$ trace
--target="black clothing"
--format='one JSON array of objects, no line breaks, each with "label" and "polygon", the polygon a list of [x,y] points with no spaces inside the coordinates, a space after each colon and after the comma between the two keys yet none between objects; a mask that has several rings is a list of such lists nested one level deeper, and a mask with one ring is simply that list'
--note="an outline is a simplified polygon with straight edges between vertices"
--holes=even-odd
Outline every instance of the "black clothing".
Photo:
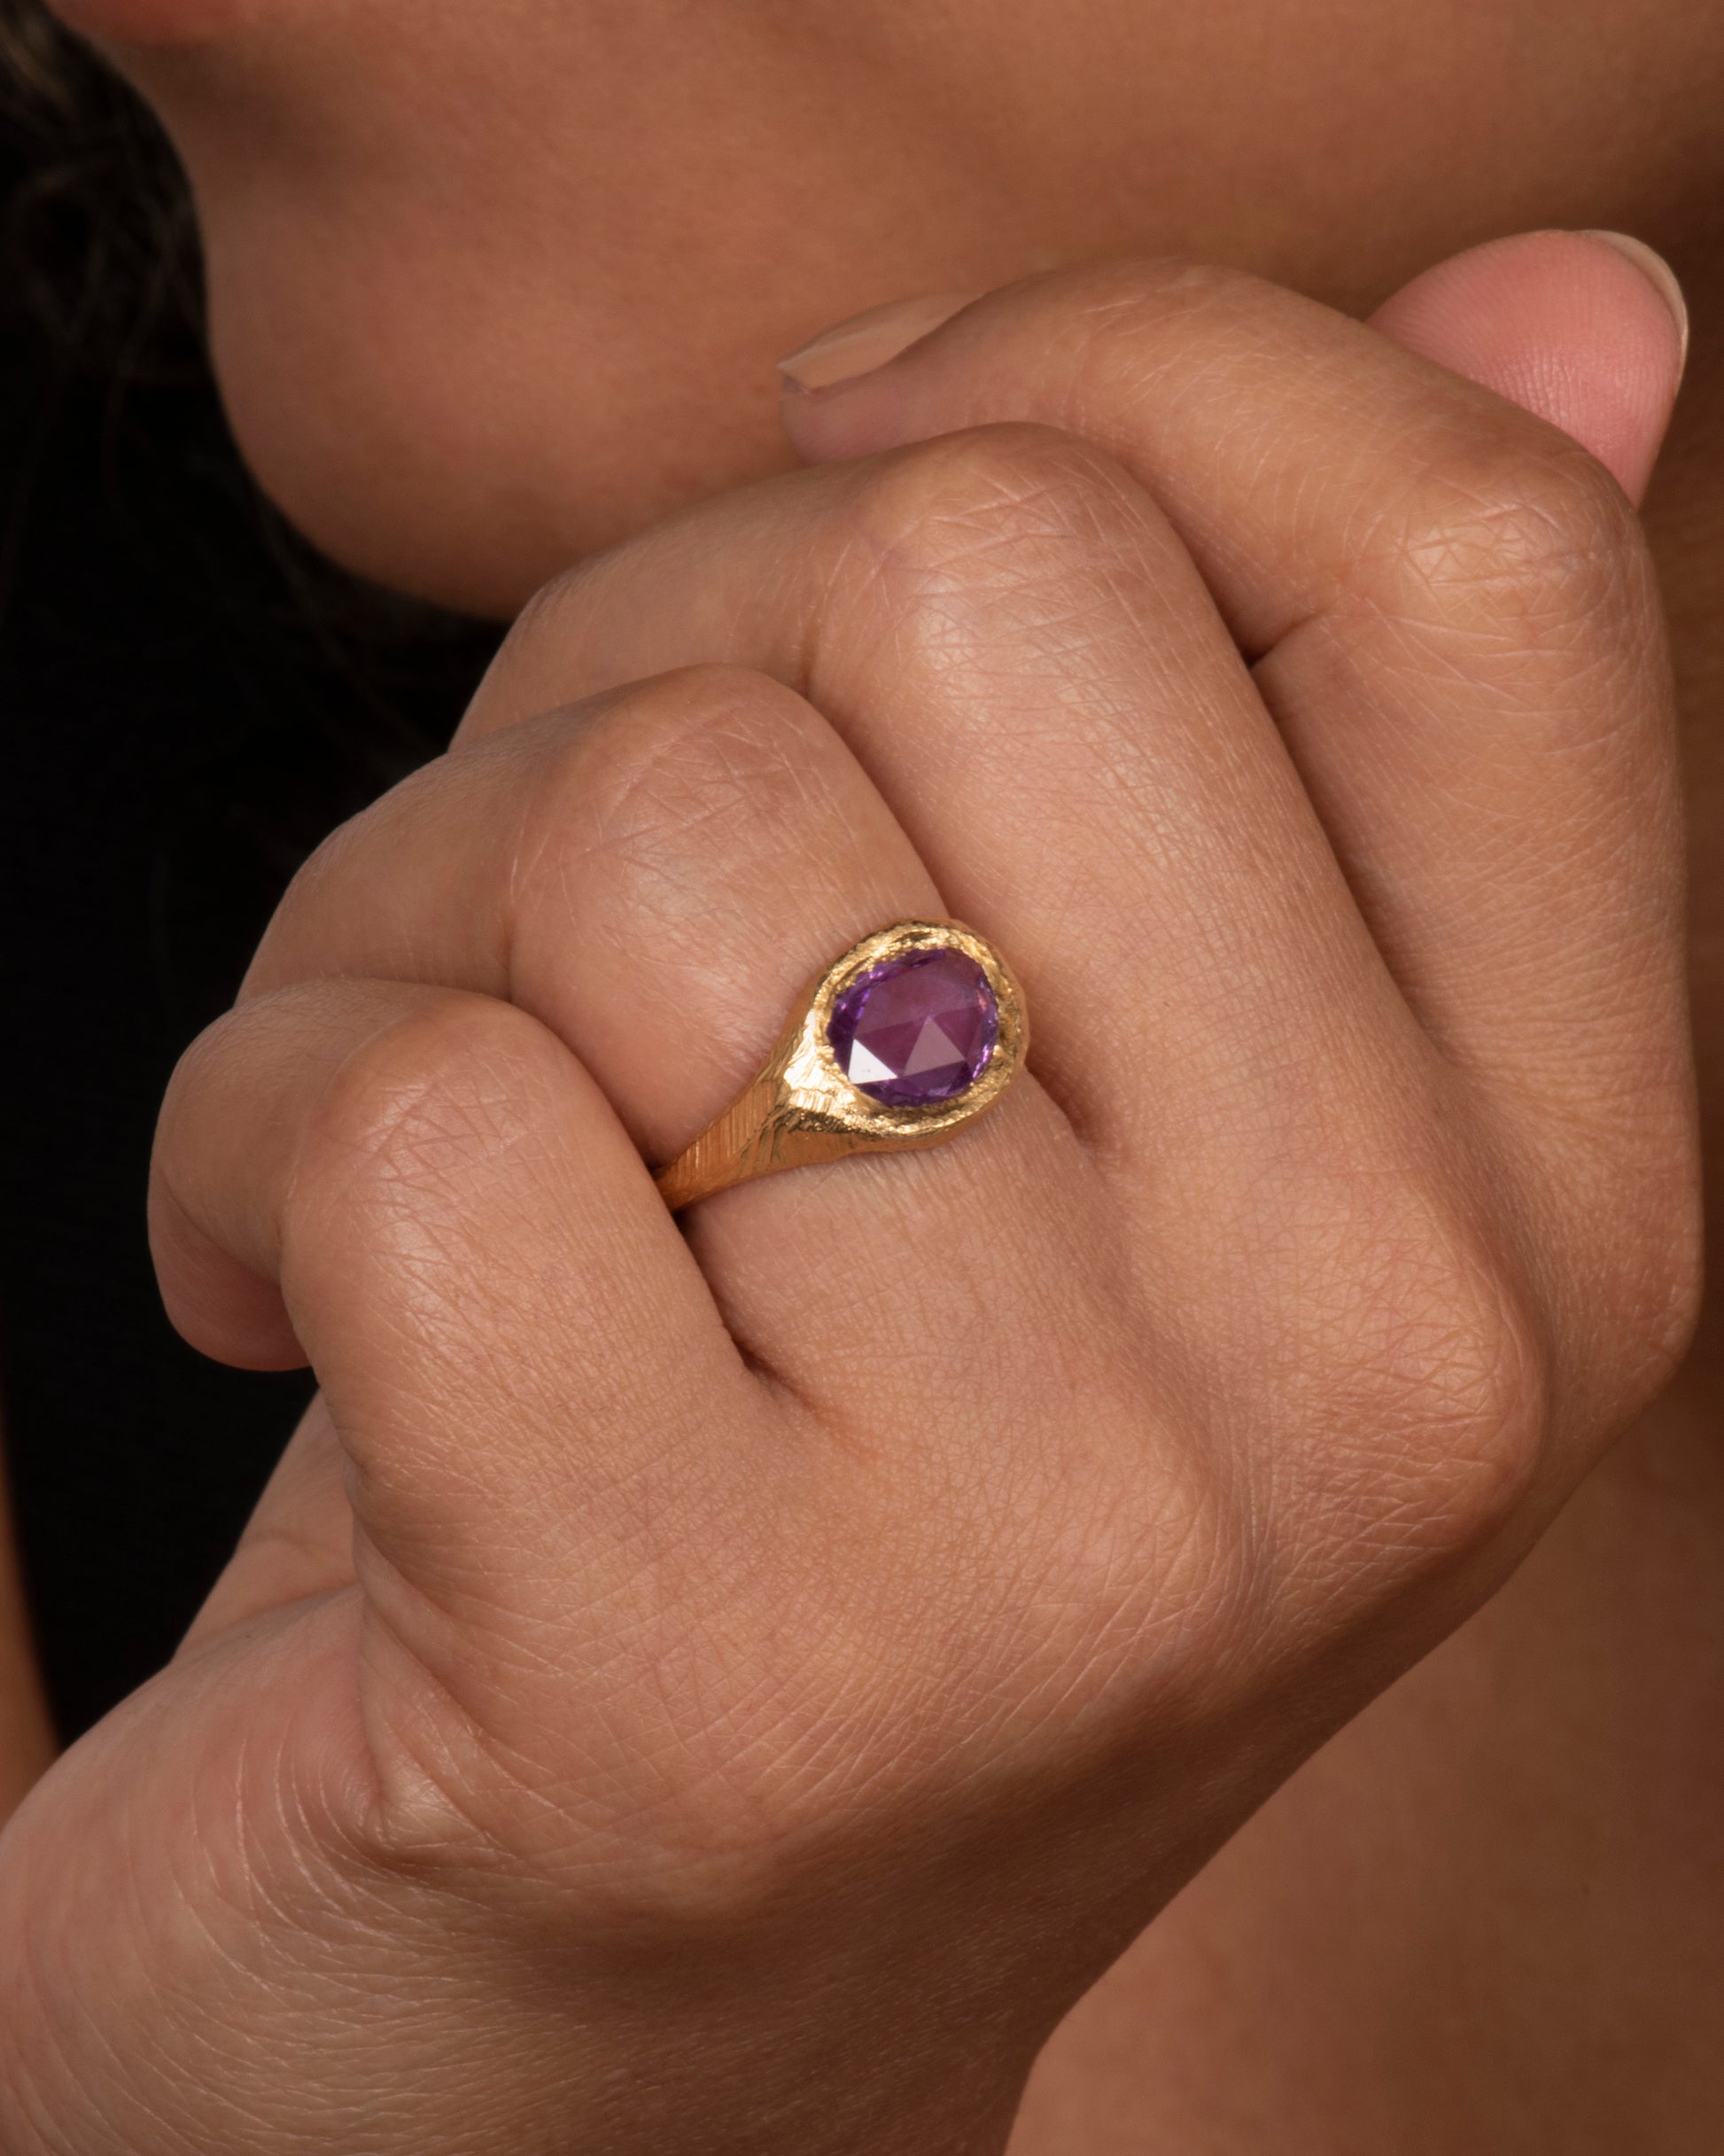
[{"label": "black clothing", "polygon": [[296,865],[327,830],[441,745],[470,690],[495,632],[435,622],[346,587],[283,536],[242,476],[209,385],[194,362],[175,377],[129,382],[74,370],[0,296],[0,952],[7,1044],[0,1063],[0,1396],[19,1539],[51,1700],[64,1733],[74,1734],[164,1662],[221,1566],[311,1388],[308,1376],[242,1374],[206,1362],[171,1333],[154,1290],[143,1224],[153,1116],[175,1058],[190,1038],[227,1005],[261,927]]}]

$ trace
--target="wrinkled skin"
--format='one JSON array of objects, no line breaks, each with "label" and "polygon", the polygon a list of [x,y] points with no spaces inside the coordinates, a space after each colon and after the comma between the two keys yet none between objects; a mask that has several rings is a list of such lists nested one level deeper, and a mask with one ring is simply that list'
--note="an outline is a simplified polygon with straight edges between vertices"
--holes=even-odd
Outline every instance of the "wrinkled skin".
[{"label": "wrinkled skin", "polygon": [[[48,1781],[0,1849],[0,1935],[21,1936],[7,2127],[24,2149],[361,2147],[997,2149],[1046,2028],[1300,1756],[1498,1586],[1604,1445],[1667,1380],[1694,1308],[1693,1186],[1660,654],[1641,544],[1608,479],[1538,423],[1263,288],[1137,267],[990,301],[874,382],[775,411],[772,355],[853,307],[1131,249],[1238,261],[1359,312],[1464,240],[1526,224],[1630,226],[1685,271],[1698,333],[1656,517],[1691,692],[1710,678],[1710,286],[1720,41],[1702,12],[1084,7],[506,11],[354,4],[89,0],[186,150],[211,250],[217,353],[241,436],[267,483],[332,552],[386,581],[499,612],[598,548],[647,534],[555,589],[516,634],[452,759],[341,838],[291,896],[237,1015],[188,1061],[165,1124],[157,1232],[170,1306],[199,1344],[245,1362],[312,1357],[327,1392],[181,1663]],[[1017,2149],[1694,2148],[1724,2107],[1709,2044],[1711,1782],[1697,1747],[1717,1522],[1703,1354],[1489,1610],[1326,1749],[1216,1860],[1049,2049]],[[1031,986],[1037,1073],[984,1133],[944,1155],[738,1192],[667,1241],[638,1168],[690,1137],[747,1075],[797,979],[855,932],[938,899],[1000,938]],[[1675,377],[1670,324],[1620,259],[1537,246],[1394,301],[1384,331],[1564,426],[1637,491]],[[1108,1064],[1072,949],[1153,950],[1159,999]],[[991,1344],[940,1373],[975,1407],[931,1446],[920,1391],[876,1374],[977,1334]],[[1557,2033],[1605,2012],[1631,2056],[1575,2068]],[[84,1957],[122,1881],[132,1921],[99,1982]],[[857,1335],[856,1251],[894,1256],[869,1280],[880,1338]],[[648,528],[802,457],[818,471]],[[937,443],[998,420],[1055,429]]]}]

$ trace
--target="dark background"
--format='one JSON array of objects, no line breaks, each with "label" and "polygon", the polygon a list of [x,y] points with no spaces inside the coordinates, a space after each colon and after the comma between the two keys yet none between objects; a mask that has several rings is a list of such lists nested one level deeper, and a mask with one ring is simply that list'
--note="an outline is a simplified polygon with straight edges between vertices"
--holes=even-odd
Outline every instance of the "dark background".
[{"label": "dark background", "polygon": [[58,113],[0,97],[0,1397],[19,1541],[50,1697],[64,1734],[74,1734],[164,1662],[212,1582],[307,1397],[309,1376],[242,1374],[209,1363],[178,1341],[160,1312],[144,1233],[144,1199],[154,1114],[177,1055],[228,1003],[261,928],[295,866],[330,829],[441,747],[496,634],[357,587],[315,560],[258,499],[235,455],[201,356],[195,284],[170,173],[153,205],[138,192],[137,155],[159,158],[136,115],[105,87]]}]

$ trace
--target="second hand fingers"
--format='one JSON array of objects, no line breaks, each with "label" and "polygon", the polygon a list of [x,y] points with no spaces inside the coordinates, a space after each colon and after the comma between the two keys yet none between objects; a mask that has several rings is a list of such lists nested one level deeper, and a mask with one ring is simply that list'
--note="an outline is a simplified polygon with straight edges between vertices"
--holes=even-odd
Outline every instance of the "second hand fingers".
[{"label": "second hand fingers", "polygon": [[[679,1154],[756,1074],[809,977],[865,935],[898,919],[944,915],[945,900],[874,788],[824,719],[774,681],[709,667],[661,679],[532,721],[444,758],[338,834],[291,890],[252,966],[248,997],[310,976],[341,974],[431,981],[510,1000],[554,1031],[591,1071],[643,1152],[657,1162]],[[1002,1332],[977,1408],[1033,1378],[1031,1304],[1047,1327],[1080,1325],[1084,1264],[1040,1262],[1066,1238],[1083,1244],[1089,1166],[1067,1124],[1030,1077],[986,1121],[937,1152],[797,1170],[700,1204],[688,1228],[737,1339],[803,1397],[856,1400],[841,1374],[861,1357],[951,1358],[954,1387],[983,1311],[992,1311]]]},{"label": "second hand fingers", "polygon": [[[276,1281],[305,1353],[317,1366],[348,1464],[368,1586],[416,1655],[443,1677],[478,1705],[487,1696],[486,1644],[539,1623],[594,1628],[582,1649],[603,1647],[606,1592],[625,1596],[639,1574],[640,1518],[649,1512],[673,1545],[678,1509],[718,1490],[749,1498],[767,1397],[727,1336],[707,1288],[608,1103],[564,1046],[524,1013],[479,995],[387,982],[322,979],[254,999],[207,1031],[181,1061],[165,1104],[151,1170],[151,1241],[169,1315],[191,1343],[226,1360],[251,1360],[258,1334],[255,1282]],[[328,1484],[313,1434],[300,1449],[306,1484],[276,1489],[272,1533],[296,1537],[307,1564],[328,1558]],[[257,1572],[237,1588],[265,1606],[284,1585]]]},{"label": "second hand fingers", "polygon": [[[1123,263],[1064,273],[990,296],[878,370],[786,401],[787,421],[804,454],[823,463],[985,423],[1037,419],[1098,441],[1145,485],[1191,549],[1275,713],[1380,944],[1415,1007],[1448,1054],[1570,1116],[1604,1100],[1646,1097],[1680,1068],[1680,844],[1666,680],[1656,592],[1628,505],[1599,466],[1550,427],[1326,308],[1244,275],[1174,263]],[[1522,283],[1540,263],[1583,292],[1602,370],[1613,364],[1609,340],[1637,336],[1662,391],[1640,391],[1642,429],[1661,425],[1680,373],[1680,332],[1650,284],[1615,248],[1580,235],[1545,234],[1517,243]],[[1560,357],[1571,371],[1582,362],[1572,332]],[[1454,283],[1466,258],[1431,275]]]},{"label": "second hand fingers", "polygon": [[801,689],[852,747],[957,914],[1000,942],[1036,1004],[1036,1068],[1083,1130],[1111,1157],[1154,1167],[1165,1195],[1184,1176],[1196,1186],[1230,1153],[1234,1183],[1254,1180],[1262,1154],[1310,1137],[1309,1069],[1319,1060],[1338,1073],[1337,1103],[1365,1096],[1343,1071],[1399,1089],[1424,1053],[1276,732],[1186,552],[1140,487],[1085,443],[1031,428],[986,430],[835,471],[811,473],[714,505],[552,587],[516,628],[469,717],[481,737],[577,687],[708,657],[751,665]]},{"label": "second hand fingers", "polygon": [[[1670,697],[1654,586],[1631,508],[1606,473],[1549,427],[1325,308],[1234,273],[1125,263],[1042,279],[979,302],[889,366],[796,407],[804,447],[823,459],[921,444],[812,474],[803,508],[785,484],[696,513],[566,579],[519,625],[469,715],[478,730],[631,673],[706,658],[754,665],[805,689],[854,743],[960,912],[1010,943],[1049,1025],[1037,1052],[1062,1098],[1098,1135],[1149,1134],[1163,1178],[1191,1156],[1181,1106],[1207,1101],[1247,1171],[1254,1157],[1238,1073],[1322,1074],[1306,1132],[1363,1163],[1371,1144],[1316,1110],[1369,1095],[1420,1109],[1417,1057],[1358,1058],[1394,1033],[1379,989],[1391,977],[1472,1110],[1474,1156],[1519,1186],[1525,1218],[1587,1314],[1570,1328],[1577,1396],[1591,1401],[1643,1322],[1679,1335],[1692,1270],[1692,1113],[1681,953],[1681,853]],[[992,425],[1025,417],[1054,423],[1116,455],[1149,502],[1131,541],[1114,496],[1067,459],[1065,528],[1049,516],[1050,436]],[[1291,798],[1323,819],[1318,849],[1300,843]],[[1639,275],[1611,247],[1573,241],[1631,283]],[[1162,511],[1184,549],[1185,588],[1156,525]],[[1239,646],[1266,697],[1237,697]],[[1214,1027],[1182,1026],[1208,985]],[[1120,986],[1154,977],[1118,1023]],[[1176,1095],[1158,1075],[1176,1067],[1194,1082]]]}]

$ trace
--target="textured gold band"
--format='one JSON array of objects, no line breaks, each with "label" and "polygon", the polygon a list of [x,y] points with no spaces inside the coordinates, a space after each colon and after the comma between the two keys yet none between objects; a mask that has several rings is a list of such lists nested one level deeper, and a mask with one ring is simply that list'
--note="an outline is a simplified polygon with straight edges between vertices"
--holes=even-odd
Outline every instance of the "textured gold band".
[{"label": "textured gold band", "polygon": [[[1022,995],[1009,969],[990,945],[959,922],[914,920],[894,924],[855,944],[809,985],[763,1070],[721,1116],[655,1177],[661,1194],[673,1211],[741,1181],[864,1151],[912,1149],[941,1144],[995,1105],[1021,1066],[1029,1043]],[[959,951],[982,969],[998,1005],[998,1032],[987,1062],[966,1089],[947,1099],[908,1106],[889,1105],[858,1089],[841,1069],[827,1036],[837,998],[870,969],[920,952],[944,948]]]}]

